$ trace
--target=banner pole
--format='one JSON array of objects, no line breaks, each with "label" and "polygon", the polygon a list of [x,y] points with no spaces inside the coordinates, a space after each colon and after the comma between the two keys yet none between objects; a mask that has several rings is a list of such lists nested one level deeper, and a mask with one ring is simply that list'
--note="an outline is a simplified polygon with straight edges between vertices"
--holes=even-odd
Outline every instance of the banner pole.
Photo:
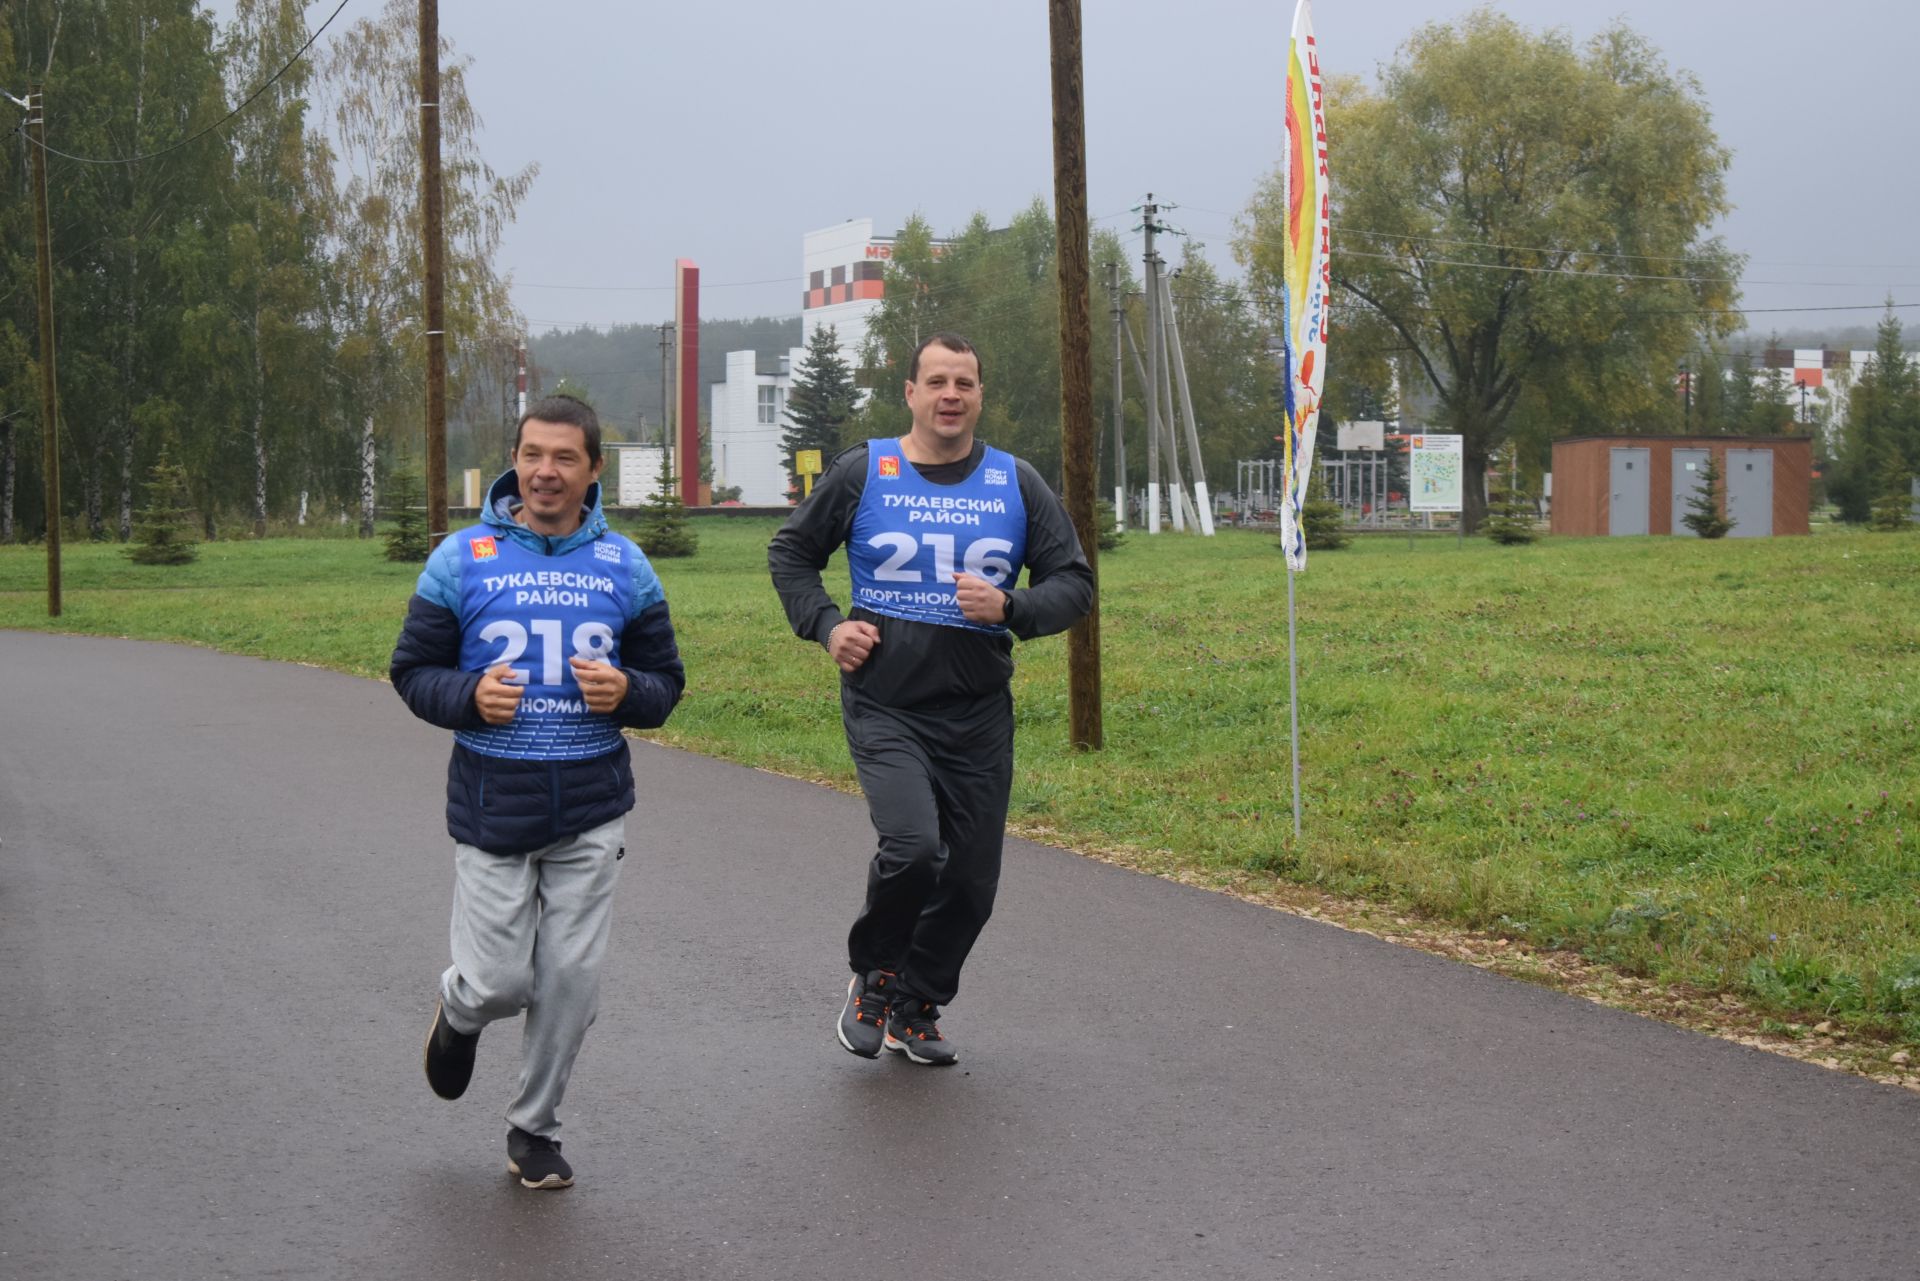
[{"label": "banner pole", "polygon": [[1297,844],[1301,835],[1300,754],[1295,596],[1294,582],[1296,574],[1289,568],[1286,573],[1288,585],[1288,635],[1289,655],[1293,832]]}]

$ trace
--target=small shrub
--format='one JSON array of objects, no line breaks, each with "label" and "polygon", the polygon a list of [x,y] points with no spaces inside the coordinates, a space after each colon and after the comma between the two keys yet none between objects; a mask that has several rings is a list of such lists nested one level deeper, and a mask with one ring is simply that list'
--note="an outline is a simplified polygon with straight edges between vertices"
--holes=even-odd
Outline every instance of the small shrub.
[{"label": "small shrub", "polygon": [[1307,501],[1302,510],[1302,522],[1307,550],[1324,551],[1338,550],[1350,544],[1352,538],[1346,532],[1343,511],[1327,495],[1322,472],[1316,468],[1310,475]]},{"label": "small shrub", "polygon": [[424,484],[419,474],[411,469],[403,469],[390,477],[388,490],[390,502],[388,513],[392,522],[385,535],[385,560],[401,563],[422,563],[431,551],[424,509]]},{"label": "small shrub", "polygon": [[1710,451],[1701,475],[1701,484],[1688,503],[1688,513],[1681,518],[1683,523],[1702,539],[1717,539],[1725,536],[1732,528],[1732,522],[1722,512],[1720,473]]},{"label": "small shrub", "polygon": [[1894,466],[1884,475],[1882,493],[1872,501],[1869,527],[1876,532],[1899,532],[1913,527],[1912,514],[1911,479],[1903,468]]},{"label": "small shrub", "polygon": [[1501,478],[1514,475],[1512,454],[1510,448],[1508,453],[1496,462],[1496,486],[1493,492],[1484,533],[1497,544],[1509,546],[1528,545],[1539,537],[1534,524],[1535,512],[1533,496],[1516,483],[1498,484]]},{"label": "small shrub", "polygon": [[635,539],[649,559],[692,557],[697,551],[697,535],[690,525],[671,470],[663,469],[659,490],[641,507]]},{"label": "small shrub", "polygon": [[168,450],[164,445],[149,474],[147,485],[147,506],[140,510],[134,530],[134,542],[126,552],[135,563],[154,565],[174,565],[188,563],[197,558],[197,547],[189,532],[192,513],[188,503],[188,488],[184,469],[171,462]]},{"label": "small shrub", "polygon": [[1125,534],[1118,529],[1115,508],[1110,501],[1103,498],[1096,501],[1095,516],[1096,539],[1099,550],[1104,552],[1116,550],[1126,542]]}]

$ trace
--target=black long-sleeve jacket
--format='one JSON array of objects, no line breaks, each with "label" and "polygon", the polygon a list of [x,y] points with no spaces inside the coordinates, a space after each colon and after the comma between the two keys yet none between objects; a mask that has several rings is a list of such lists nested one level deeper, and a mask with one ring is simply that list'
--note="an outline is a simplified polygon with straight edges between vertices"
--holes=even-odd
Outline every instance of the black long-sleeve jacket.
[{"label": "black long-sleeve jacket", "polygon": [[[877,626],[882,638],[860,669],[842,676],[844,682],[888,707],[920,707],[970,700],[1006,687],[1014,671],[1010,636],[889,617],[856,607],[851,617]],[[771,576],[795,635],[826,645],[832,629],[847,618],[823,586],[822,573],[834,553],[847,543],[866,482],[869,448],[862,443],[840,453],[771,542],[768,557]],[[1095,579],[1066,511],[1055,493],[1028,463],[1016,459],[1017,478],[1028,522],[1025,552],[1027,587],[1006,587],[1008,632],[1024,640],[1063,631],[1090,611]],[[965,481],[984,458],[984,445],[976,440],[971,456],[956,463],[916,467],[924,478],[938,485]]]}]

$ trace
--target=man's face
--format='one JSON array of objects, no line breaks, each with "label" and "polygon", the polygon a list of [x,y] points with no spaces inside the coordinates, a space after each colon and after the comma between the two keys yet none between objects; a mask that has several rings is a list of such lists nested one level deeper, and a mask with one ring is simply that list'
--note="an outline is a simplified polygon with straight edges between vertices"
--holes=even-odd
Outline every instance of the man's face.
[{"label": "man's face", "polygon": [[587,491],[600,474],[602,463],[589,461],[585,432],[580,427],[530,418],[522,425],[513,458],[527,527],[548,535],[572,533],[578,527]]},{"label": "man's face", "polygon": [[970,352],[955,352],[936,342],[919,354],[918,380],[906,383],[905,397],[912,415],[913,431],[931,440],[947,442],[962,440],[970,442],[982,407],[982,393],[977,356]]}]

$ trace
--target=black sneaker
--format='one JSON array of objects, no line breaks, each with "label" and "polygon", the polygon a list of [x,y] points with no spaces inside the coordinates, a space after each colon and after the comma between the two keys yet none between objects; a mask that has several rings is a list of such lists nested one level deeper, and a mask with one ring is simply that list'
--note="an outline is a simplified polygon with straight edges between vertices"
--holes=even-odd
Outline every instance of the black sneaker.
[{"label": "black sneaker", "polygon": [[932,1002],[908,997],[896,997],[891,1004],[883,1046],[890,1051],[903,1053],[914,1063],[939,1066],[950,1065],[957,1061],[957,1049],[942,1034],[937,1024],[939,1009]]},{"label": "black sneaker", "polygon": [[532,1189],[555,1189],[571,1186],[573,1182],[571,1167],[561,1154],[559,1141],[531,1134],[515,1127],[510,1129],[507,1142],[509,1158],[508,1167],[510,1173],[518,1175],[523,1186]]},{"label": "black sneaker", "polygon": [[473,1071],[479,1033],[462,1033],[454,1029],[448,1021],[442,1003],[437,1005],[436,1014],[427,1039],[424,1054],[425,1073],[434,1093],[446,1100],[458,1099],[466,1090]]},{"label": "black sneaker", "polygon": [[874,970],[863,976],[855,974],[849,982],[847,998],[837,1023],[836,1034],[839,1043],[850,1052],[870,1059],[878,1057],[885,1034],[890,986],[895,976],[888,971]]}]

